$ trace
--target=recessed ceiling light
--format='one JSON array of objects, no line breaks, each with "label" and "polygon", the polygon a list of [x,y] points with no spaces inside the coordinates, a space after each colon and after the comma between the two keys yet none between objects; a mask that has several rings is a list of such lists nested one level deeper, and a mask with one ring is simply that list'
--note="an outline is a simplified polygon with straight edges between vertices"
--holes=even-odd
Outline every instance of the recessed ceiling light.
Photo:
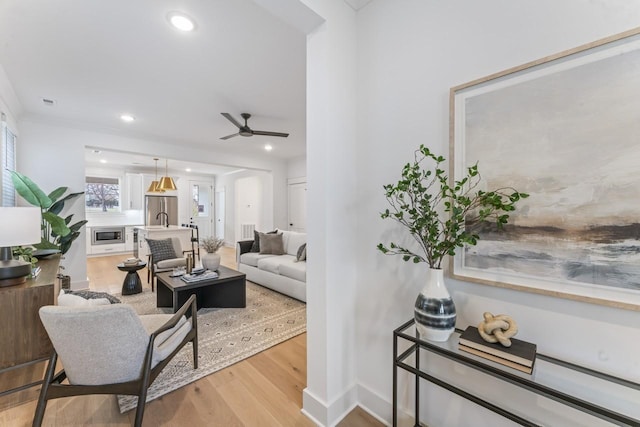
[{"label": "recessed ceiling light", "polygon": [[125,122],[131,122],[135,121],[135,117],[129,114],[123,114],[119,117]]},{"label": "recessed ceiling light", "polygon": [[182,13],[178,12],[172,12],[168,14],[168,19],[172,26],[179,30],[186,32],[192,31],[196,28],[193,19]]},{"label": "recessed ceiling light", "polygon": [[192,169],[190,168],[186,168],[185,171],[187,172],[191,172]]},{"label": "recessed ceiling light", "polygon": [[104,163],[103,164],[107,163],[107,160],[103,159],[100,159],[100,163]]},{"label": "recessed ceiling light", "polygon": [[265,150],[267,151],[271,151],[273,148],[270,144],[266,144],[264,147]]}]

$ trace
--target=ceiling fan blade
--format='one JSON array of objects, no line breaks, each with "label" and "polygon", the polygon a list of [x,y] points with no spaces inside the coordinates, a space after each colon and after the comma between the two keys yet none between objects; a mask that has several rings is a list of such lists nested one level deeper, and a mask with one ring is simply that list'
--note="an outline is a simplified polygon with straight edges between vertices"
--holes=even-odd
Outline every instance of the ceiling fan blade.
[{"label": "ceiling fan blade", "polygon": [[230,121],[236,126],[239,128],[242,128],[242,125],[234,118],[228,113],[221,113],[221,115],[222,115]]},{"label": "ceiling fan blade", "polygon": [[225,140],[229,139],[236,136],[240,135],[239,133],[235,133],[235,134],[228,135],[220,138],[220,139]]},{"label": "ceiling fan blade", "polygon": [[260,131],[254,130],[251,132],[255,135],[273,136],[280,137],[288,137],[289,135],[288,133],[274,132],[264,131]]}]

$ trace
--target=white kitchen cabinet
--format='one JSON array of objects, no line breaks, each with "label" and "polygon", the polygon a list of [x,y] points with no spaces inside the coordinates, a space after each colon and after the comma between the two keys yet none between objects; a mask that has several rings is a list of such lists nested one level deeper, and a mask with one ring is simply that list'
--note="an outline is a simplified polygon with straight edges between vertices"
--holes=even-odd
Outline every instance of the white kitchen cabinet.
[{"label": "white kitchen cabinet", "polygon": [[125,227],[125,251],[129,252],[133,252],[134,246],[133,231],[134,227]]},{"label": "white kitchen cabinet", "polygon": [[127,210],[140,210],[144,209],[144,200],[143,175],[136,173],[125,173],[126,189],[126,199],[123,207]]},{"label": "white kitchen cabinet", "polygon": [[85,227],[86,239],[86,254],[88,255],[92,254],[92,231],[90,227]]},{"label": "white kitchen cabinet", "polygon": [[118,253],[125,252],[125,243],[114,243],[116,244],[111,244],[93,245],[91,254],[94,255],[99,254],[103,254]]}]

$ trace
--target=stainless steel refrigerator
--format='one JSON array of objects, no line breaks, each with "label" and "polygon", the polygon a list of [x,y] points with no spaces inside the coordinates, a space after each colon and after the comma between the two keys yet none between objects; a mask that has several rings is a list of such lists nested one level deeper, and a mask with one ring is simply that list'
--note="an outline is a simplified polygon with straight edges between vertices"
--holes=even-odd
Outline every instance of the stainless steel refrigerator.
[{"label": "stainless steel refrigerator", "polygon": [[168,218],[168,225],[178,225],[178,200],[176,196],[155,196],[147,195],[145,198],[145,225],[165,225]]}]

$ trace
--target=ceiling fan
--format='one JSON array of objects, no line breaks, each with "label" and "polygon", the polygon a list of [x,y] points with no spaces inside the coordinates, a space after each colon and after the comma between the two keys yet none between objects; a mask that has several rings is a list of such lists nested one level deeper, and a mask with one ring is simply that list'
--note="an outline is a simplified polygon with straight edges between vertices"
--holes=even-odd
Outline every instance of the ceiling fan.
[{"label": "ceiling fan", "polygon": [[254,135],[274,136],[279,137],[288,137],[288,133],[264,131],[253,130],[248,126],[247,121],[252,115],[248,113],[242,113],[241,116],[244,120],[244,125],[242,125],[233,117],[228,113],[221,113],[221,114],[239,128],[239,132],[234,134],[229,135],[219,138],[225,140],[239,135],[241,136],[250,137]]}]

